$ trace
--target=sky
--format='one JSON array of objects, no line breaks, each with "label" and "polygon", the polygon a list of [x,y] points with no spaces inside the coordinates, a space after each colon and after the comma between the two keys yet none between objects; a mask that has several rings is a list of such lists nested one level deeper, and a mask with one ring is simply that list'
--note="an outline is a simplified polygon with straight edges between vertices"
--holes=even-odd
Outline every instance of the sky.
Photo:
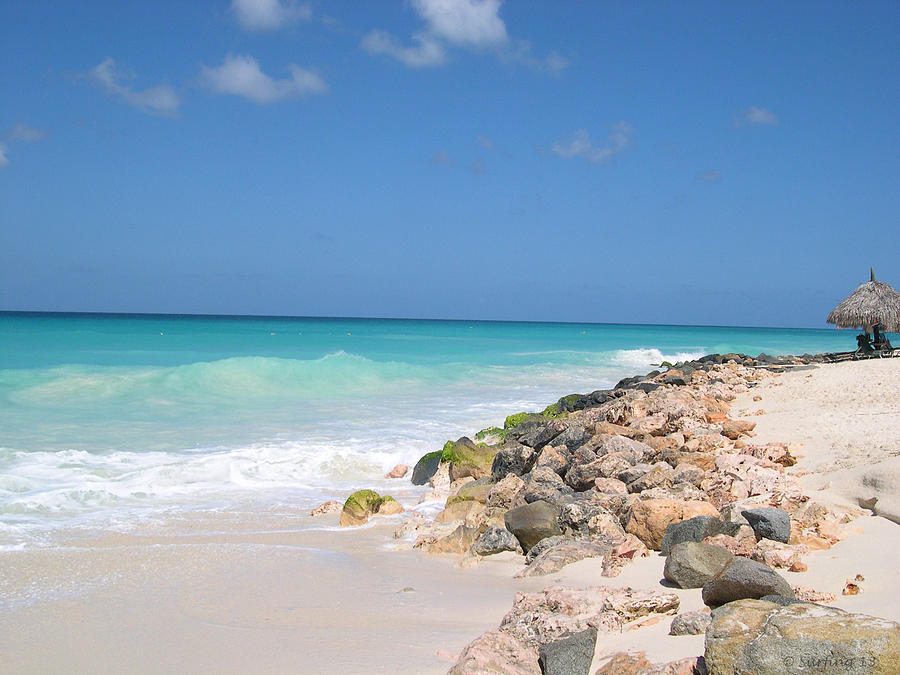
[{"label": "sky", "polygon": [[606,2],[511,0],[376,0],[365,2],[311,0],[9,1],[0,6],[0,310],[343,316],[824,327],[826,314],[875,270],[876,276],[900,289],[900,68],[900,2]]}]

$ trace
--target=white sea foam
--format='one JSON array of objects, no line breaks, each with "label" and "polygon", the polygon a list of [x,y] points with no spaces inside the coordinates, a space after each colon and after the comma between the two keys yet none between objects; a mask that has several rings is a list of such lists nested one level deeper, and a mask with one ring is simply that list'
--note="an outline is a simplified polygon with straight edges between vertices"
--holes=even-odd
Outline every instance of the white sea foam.
[{"label": "white sea foam", "polygon": [[635,369],[634,374],[640,374],[639,369],[658,366],[663,362],[675,363],[681,361],[689,361],[697,359],[709,353],[701,348],[695,351],[685,352],[679,352],[667,354],[656,348],[638,348],[640,349],[616,350],[613,354],[613,362],[617,365]]}]

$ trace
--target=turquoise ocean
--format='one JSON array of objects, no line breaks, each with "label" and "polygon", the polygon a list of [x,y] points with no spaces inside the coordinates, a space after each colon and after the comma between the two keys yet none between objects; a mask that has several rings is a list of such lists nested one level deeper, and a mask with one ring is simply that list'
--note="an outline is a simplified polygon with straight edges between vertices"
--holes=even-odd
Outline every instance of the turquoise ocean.
[{"label": "turquoise ocean", "polygon": [[443,441],[502,423],[507,413],[541,409],[563,395],[611,387],[621,378],[646,372],[665,359],[673,362],[716,352],[791,354],[847,350],[855,347],[853,332],[830,330],[549,323],[309,318],[0,313],[0,549],[51,545],[62,535],[129,529],[156,519],[177,518],[186,514],[306,508],[360,487],[386,487],[383,474],[397,463],[413,464],[422,454],[440,448]]}]

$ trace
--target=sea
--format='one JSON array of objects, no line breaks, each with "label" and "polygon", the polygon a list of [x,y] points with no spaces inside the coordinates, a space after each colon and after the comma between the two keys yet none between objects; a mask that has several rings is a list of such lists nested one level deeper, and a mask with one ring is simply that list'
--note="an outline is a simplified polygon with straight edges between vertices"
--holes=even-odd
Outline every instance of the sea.
[{"label": "sea", "polygon": [[696,358],[708,353],[795,354],[854,349],[852,332],[820,329],[285,317],[0,313],[0,551],[52,546],[61,539],[124,531],[197,514],[297,512],[363,487],[389,492],[399,484],[383,477],[398,462],[412,466],[423,454],[441,448],[444,442],[503,422],[507,414],[540,410],[564,395],[611,387],[623,377],[645,373],[662,363]]}]

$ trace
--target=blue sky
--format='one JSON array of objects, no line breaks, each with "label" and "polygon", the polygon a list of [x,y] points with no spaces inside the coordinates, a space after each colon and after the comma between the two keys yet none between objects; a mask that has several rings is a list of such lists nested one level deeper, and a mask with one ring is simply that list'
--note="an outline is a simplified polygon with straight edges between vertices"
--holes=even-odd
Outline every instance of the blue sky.
[{"label": "blue sky", "polygon": [[875,270],[878,278],[900,287],[898,188],[900,184],[900,3],[547,2],[455,0],[340,2],[253,0],[202,2],[30,2],[0,4],[0,309],[548,320],[610,322],[822,326],[829,310]]}]

